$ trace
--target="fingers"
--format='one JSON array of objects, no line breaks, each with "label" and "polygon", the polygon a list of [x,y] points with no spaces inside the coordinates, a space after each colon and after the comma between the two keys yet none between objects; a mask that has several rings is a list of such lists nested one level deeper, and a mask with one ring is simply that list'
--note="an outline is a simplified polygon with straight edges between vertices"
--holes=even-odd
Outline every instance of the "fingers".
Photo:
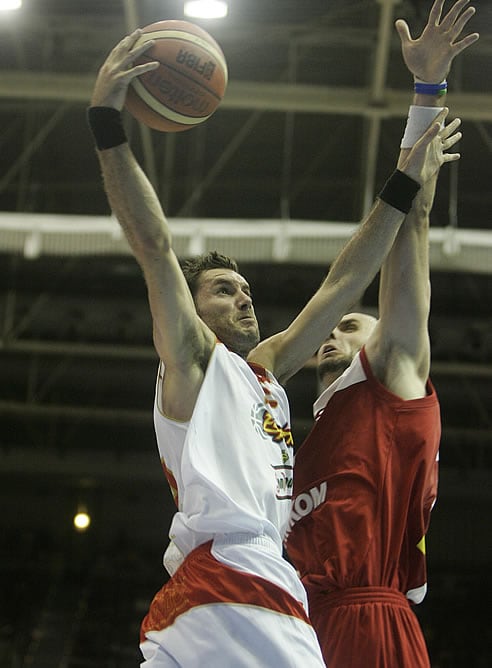
[{"label": "fingers", "polygon": [[140,75],[152,70],[156,69],[160,66],[158,61],[149,61],[151,62],[141,64],[133,67],[130,71],[132,79],[133,78]]},{"label": "fingers", "polygon": [[453,154],[447,153],[443,153],[442,157],[443,161],[447,163],[447,162],[456,161],[460,159],[461,155],[460,153],[451,153]]},{"label": "fingers", "polygon": [[[125,67],[130,67],[135,60],[149,49],[155,44],[155,40],[147,40],[139,44],[138,41],[142,31],[136,31],[124,39],[122,43],[123,51],[122,65]],[[125,44],[126,38],[128,40]]]},{"label": "fingers", "polygon": [[425,132],[415,145],[427,146],[432,143],[432,142],[440,133],[444,131],[443,126],[445,120],[449,112],[449,108],[444,107],[434,120],[429,126]]},{"label": "fingers", "polygon": [[445,120],[448,115],[449,111],[449,109],[448,107],[444,107],[436,117],[435,120],[441,123],[442,122]]},{"label": "fingers", "polygon": [[454,24],[450,33],[452,37],[451,42],[455,56],[469,46],[479,39],[479,34],[475,32],[467,36],[458,42],[453,44],[454,40],[460,36],[469,20],[473,17],[476,11],[474,7],[469,7],[459,18]]},{"label": "fingers", "polygon": [[441,149],[441,156],[442,162],[449,162],[458,160],[462,155],[459,153],[447,153],[447,151],[460,141],[462,137],[462,133],[460,131],[456,131],[461,123],[461,119],[456,118],[444,128],[440,131]]},{"label": "fingers", "polygon": [[444,107],[435,118],[433,122],[427,131],[429,131],[433,126],[437,125],[439,129],[439,131],[443,130],[443,127],[445,123],[445,121],[449,113],[449,109],[448,107]]},{"label": "fingers", "polygon": [[457,118],[456,118],[441,130],[441,139],[445,140],[453,134],[461,124],[461,119]]},{"label": "fingers", "polygon": [[149,59],[149,62],[133,66],[135,61],[155,44],[155,40],[139,41],[143,34],[141,29],[138,29],[133,32],[122,39],[115,47],[108,60],[111,64],[111,69],[114,74],[119,73],[118,78],[120,82],[130,82],[134,77],[151,70],[156,69],[159,65],[158,61],[153,61]]},{"label": "fingers", "polygon": [[462,132],[457,132],[448,138],[442,141],[442,145],[443,151],[447,151],[449,149],[461,140],[462,136]]},{"label": "fingers", "polygon": [[472,33],[453,45],[453,58],[479,39],[479,33]]},{"label": "fingers", "polygon": [[442,144],[443,150],[447,150],[456,144],[462,137],[462,132],[457,130],[461,123],[461,119],[455,118],[449,125],[442,129],[440,133],[440,137]]},{"label": "fingers", "polygon": [[428,25],[437,25],[439,22],[444,4],[444,0],[435,0],[430,12],[429,15]]},{"label": "fingers", "polygon": [[453,31],[456,36],[460,34],[469,20],[473,17],[476,12],[476,8],[470,5],[463,13],[453,24]]},{"label": "fingers", "polygon": [[409,27],[405,20],[399,18],[395,23],[395,27],[399,35],[402,44],[404,44],[412,41],[410,32]]},{"label": "fingers", "polygon": [[140,44],[138,44],[132,48],[130,52],[134,58],[138,57],[153,46],[155,45],[155,40],[148,40]]},{"label": "fingers", "polygon": [[125,37],[122,41],[127,43],[128,48],[132,48],[138,40],[141,35],[142,35],[142,30],[138,28]]},{"label": "fingers", "polygon": [[[469,0],[458,0],[453,6],[445,17],[441,20],[441,26],[446,29],[450,28],[455,22],[459,16],[463,8],[468,4]],[[470,19],[474,12],[474,8],[470,7],[465,10],[464,14],[469,13],[471,8],[473,11],[469,17]]]},{"label": "fingers", "polygon": [[139,28],[130,34],[125,36],[114,48],[112,53],[116,55],[124,54],[130,51],[134,46],[140,37],[142,32]]},{"label": "fingers", "polygon": [[[447,125],[443,127],[441,122],[439,122],[440,129],[438,133],[439,139],[441,143],[443,150],[447,150],[457,143],[462,137],[462,133],[457,131],[461,123],[461,118],[455,118]],[[441,116],[440,113],[436,120]]]}]

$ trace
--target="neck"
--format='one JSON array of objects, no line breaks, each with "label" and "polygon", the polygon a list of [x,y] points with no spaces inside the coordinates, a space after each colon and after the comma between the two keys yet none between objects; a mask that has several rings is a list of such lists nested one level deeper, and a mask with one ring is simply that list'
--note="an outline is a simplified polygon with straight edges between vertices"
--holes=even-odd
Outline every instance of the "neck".
[{"label": "neck", "polygon": [[318,395],[322,393],[326,389],[339,377],[342,375],[343,371],[335,371],[333,372],[328,372],[324,374],[322,378],[318,382],[318,391],[319,389]]}]

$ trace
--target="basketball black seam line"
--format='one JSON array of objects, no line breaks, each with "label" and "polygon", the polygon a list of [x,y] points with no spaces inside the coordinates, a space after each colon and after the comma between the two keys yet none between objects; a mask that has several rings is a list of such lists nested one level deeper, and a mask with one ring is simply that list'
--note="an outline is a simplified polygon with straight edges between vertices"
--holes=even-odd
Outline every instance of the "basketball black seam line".
[{"label": "basketball black seam line", "polygon": [[[203,44],[198,44],[199,48],[201,48],[205,51],[214,56],[213,52],[207,47],[212,46],[202,37],[193,33],[187,33],[194,36],[201,40],[202,40]],[[161,40],[172,39],[176,41],[183,42],[189,44],[193,44],[192,40],[185,39],[182,37],[174,36],[170,38],[168,37],[154,37],[152,41],[157,41]],[[214,50],[222,54],[225,64],[225,57],[219,45],[216,42],[215,45]],[[167,28],[163,29],[159,29],[158,32],[172,32],[176,30],[175,28]]]},{"label": "basketball black seam line", "polygon": [[[193,124],[181,123],[161,115],[161,114],[150,106],[144,99],[140,97],[135,90],[135,96],[136,94],[139,100],[146,108],[148,110],[155,114],[164,120],[168,121],[176,125],[191,129],[196,126]],[[199,117],[195,117],[189,116],[185,114],[180,114],[180,112],[172,112],[178,114],[179,114],[188,118],[201,118]],[[159,129],[154,127],[153,129]]]},{"label": "basketball black seam line", "polygon": [[[195,124],[180,123],[180,122],[163,116],[157,111],[150,106],[144,99],[139,96],[137,91],[135,93],[138,97],[141,102],[151,111],[159,116],[161,116],[167,120],[174,123],[178,125],[182,125],[188,128],[192,128]],[[180,111],[177,111],[169,107],[169,110],[173,113],[181,116],[187,118],[196,119],[200,119],[202,122],[207,119],[214,113],[216,109],[206,116],[195,116],[191,114],[184,113]],[[142,84],[147,92],[151,93],[145,86],[142,81]],[[167,106],[158,100],[157,101],[165,107]]]}]

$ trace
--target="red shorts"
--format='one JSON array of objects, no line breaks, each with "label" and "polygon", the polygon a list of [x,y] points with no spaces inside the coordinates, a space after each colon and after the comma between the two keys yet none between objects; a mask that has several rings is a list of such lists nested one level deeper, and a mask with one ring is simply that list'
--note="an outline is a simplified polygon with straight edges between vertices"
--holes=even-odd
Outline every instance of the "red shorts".
[{"label": "red shorts", "polygon": [[331,668],[404,668],[430,668],[430,663],[424,638],[419,623],[406,597],[400,591],[383,587],[360,587],[333,592],[310,594],[310,617],[319,639],[326,664]]}]

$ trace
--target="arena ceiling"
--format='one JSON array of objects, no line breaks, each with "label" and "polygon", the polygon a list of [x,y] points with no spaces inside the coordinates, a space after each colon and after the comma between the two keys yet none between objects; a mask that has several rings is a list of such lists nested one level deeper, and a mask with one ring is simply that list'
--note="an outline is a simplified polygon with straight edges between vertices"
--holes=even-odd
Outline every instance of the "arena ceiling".
[{"label": "arena ceiling", "polygon": [[[0,469],[2,598],[0,629],[0,664],[7,666],[134,666],[139,620],[163,575],[159,564],[173,507],[157,457],[151,415],[156,367],[144,282],[108,208],[85,116],[97,70],[112,46],[134,27],[165,19],[183,19],[179,0],[24,0],[21,12],[0,16]],[[251,284],[264,336],[284,327],[318,286],[328,266],[393,169],[411,95],[411,80],[402,61],[393,19],[403,16],[418,33],[424,23],[431,0],[231,0],[229,17],[222,22],[199,22],[220,42],[228,62],[230,82],[222,106],[206,124],[178,135],[152,132],[125,117],[132,146],[164,204],[181,258],[210,246],[237,256]],[[492,535],[490,531],[492,448],[492,159],[492,3],[476,1],[477,14],[470,24],[482,37],[452,68],[447,104],[463,121],[462,160],[442,170],[432,216],[432,376],[441,398],[443,421],[440,493],[430,532],[431,594],[424,611],[432,626],[429,637],[434,658],[444,647],[443,667],[490,665],[469,659],[475,647],[486,647],[487,630],[472,613],[488,595],[479,574],[490,577]],[[310,404],[316,390],[315,372],[310,364],[288,383],[296,439],[299,443],[311,425]],[[93,525],[85,537],[73,534],[70,517],[81,503],[92,513]],[[377,280],[362,299],[364,309],[376,310]],[[466,655],[456,649],[461,637]]]},{"label": "arena ceiling", "polygon": [[[182,3],[175,0],[26,0],[20,14],[0,16],[0,108],[2,168],[0,178],[1,448],[2,494],[15,506],[15,521],[36,524],[46,510],[55,531],[66,509],[45,490],[56,488],[65,500],[98,494],[105,497],[110,527],[122,528],[136,506],[126,500],[122,516],[107,500],[136,489],[143,496],[162,483],[151,424],[151,408],[156,362],[142,276],[111,221],[85,116],[96,72],[112,46],[134,27],[169,18],[182,19]],[[344,240],[348,229],[336,223],[357,224],[394,166],[411,93],[411,80],[402,62],[393,19],[404,16],[417,32],[423,25],[430,2],[379,0],[232,0],[227,20],[202,24],[220,43],[228,61],[230,82],[223,105],[207,123],[189,132],[168,135],[150,131],[125,118],[132,146],[156,188],[178,237],[182,220],[192,226],[182,256],[195,249],[194,240],[219,221],[221,244],[243,259],[243,271],[251,280],[264,335],[282,327],[318,286],[334,253],[326,239]],[[492,237],[490,213],[492,209],[492,5],[478,2],[478,11],[469,28],[481,32],[481,40],[457,61],[449,80],[451,114],[463,118],[462,160],[442,170],[433,215],[433,375],[443,405],[443,495],[488,497],[492,456]],[[296,434],[302,438],[310,424],[310,400],[316,389],[313,368],[306,368],[289,385]],[[310,223],[320,223],[323,240],[301,256],[281,250],[284,230],[309,238]],[[141,521],[136,509],[134,518],[146,539],[155,539],[155,524]],[[94,230],[108,223],[114,246],[104,246]],[[158,535],[160,542],[171,509],[165,496]],[[376,308],[376,287],[371,285],[362,303],[368,309]],[[29,505],[14,501],[13,489],[31,490]],[[267,244],[260,227],[273,224],[279,232]],[[55,225],[57,243],[50,248],[44,228]]]}]

